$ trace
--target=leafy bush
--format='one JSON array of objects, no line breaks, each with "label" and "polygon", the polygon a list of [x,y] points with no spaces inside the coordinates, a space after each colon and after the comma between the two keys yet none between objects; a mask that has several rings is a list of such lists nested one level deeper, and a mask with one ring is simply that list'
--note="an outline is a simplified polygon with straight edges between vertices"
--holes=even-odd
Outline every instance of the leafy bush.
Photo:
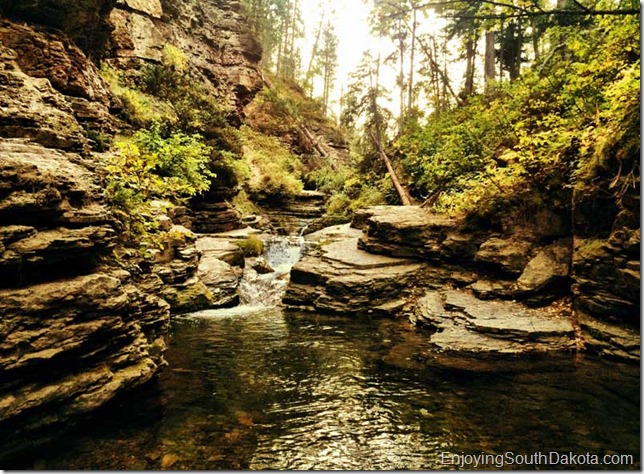
[{"label": "leafy bush", "polygon": [[235,241],[235,244],[241,248],[243,252],[245,257],[257,257],[262,255],[263,251],[264,245],[261,239],[254,235],[250,235],[249,237],[243,240]]},{"label": "leafy bush", "polygon": [[198,135],[190,136],[176,132],[163,139],[158,124],[149,130],[140,130],[130,139],[121,140],[116,144],[118,152],[112,156],[106,166],[106,197],[112,208],[114,214],[123,226],[125,241],[131,243],[142,239],[145,244],[145,236],[156,228],[156,222],[152,217],[151,201],[155,199],[169,199],[175,203],[208,189],[213,174],[208,169],[211,149],[203,143]]}]

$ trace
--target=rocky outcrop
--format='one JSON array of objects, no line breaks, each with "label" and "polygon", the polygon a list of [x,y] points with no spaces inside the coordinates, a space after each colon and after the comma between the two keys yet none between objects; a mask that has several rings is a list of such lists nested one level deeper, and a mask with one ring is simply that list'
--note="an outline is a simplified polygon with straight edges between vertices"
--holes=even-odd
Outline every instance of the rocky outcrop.
[{"label": "rocky outcrop", "polygon": [[231,112],[231,119],[243,115],[243,108],[262,87],[261,75],[257,67],[262,53],[261,47],[246,25],[241,15],[241,5],[238,1],[216,2],[165,0],[124,0],[117,2],[107,18],[113,29],[111,36],[112,57],[108,61],[120,69],[138,69],[142,63],[157,63],[161,61],[164,45],[169,43],[185,52],[189,61],[200,74],[199,82],[205,87],[210,87],[214,93],[226,101]]},{"label": "rocky outcrop", "polygon": [[[609,356],[639,360],[640,266],[639,254],[640,236],[639,220],[633,208],[615,212],[613,228],[601,234],[603,226],[593,227],[595,233],[584,236],[583,229],[572,236],[568,220],[561,218],[549,224],[542,219],[533,229],[508,224],[509,233],[500,233],[475,227],[471,223],[435,216],[418,207],[384,207],[368,208],[357,213],[354,225],[365,230],[359,241],[359,247],[370,252],[396,257],[407,257],[431,263],[429,269],[424,270],[423,285],[438,287],[445,284],[467,288],[480,300],[515,300],[530,306],[546,306],[562,298],[572,298],[575,318],[578,322],[587,348]],[[621,204],[634,204],[639,201],[627,195]],[[574,216],[583,211],[577,210]]]},{"label": "rocky outcrop", "polygon": [[256,197],[260,212],[270,224],[271,230],[281,235],[289,235],[298,234],[302,232],[308,224],[322,217],[325,211],[324,207],[327,197],[324,193],[313,191],[304,191],[298,195],[280,200]]},{"label": "rocky outcrop", "polygon": [[[346,226],[333,227],[312,235],[325,244],[319,253],[307,256],[292,270],[292,282],[287,291],[285,302],[292,306],[339,312],[377,312],[384,304],[390,311],[379,312],[407,315],[415,325],[428,327],[434,332],[429,341],[443,363],[453,363],[455,354],[469,360],[484,355],[556,352],[572,350],[581,345],[606,355],[639,360],[639,297],[640,277],[639,246],[640,240],[639,221],[624,210],[607,238],[583,238],[565,235],[570,222],[562,218],[551,224],[542,222],[533,229],[508,224],[509,232],[498,232],[463,221],[434,215],[419,207],[398,207],[380,206],[358,211],[352,225],[363,232],[348,234]],[[385,268],[404,268],[416,265],[412,275],[401,270],[398,288],[378,283],[389,275]],[[375,302],[358,298],[359,304],[354,306],[345,295],[351,292],[357,295],[367,294],[376,287],[380,296],[371,295]],[[378,270],[371,274],[365,268],[376,254],[391,259],[374,265]],[[572,321],[578,321],[584,341],[577,341]]]},{"label": "rocky outcrop", "polygon": [[641,309],[640,292],[641,285],[639,251],[640,231],[636,228],[621,244],[614,241],[601,239],[576,239],[573,262],[574,276],[573,290],[576,313],[587,343],[590,348],[601,353],[639,361],[640,357],[640,313]]},{"label": "rocky outcrop", "polygon": [[[421,265],[405,259],[374,255],[357,249],[357,238],[352,236],[346,225],[343,230],[331,243],[323,242],[318,252],[306,256],[291,269],[291,278],[283,302],[292,308],[313,309],[320,312],[385,314],[392,315],[400,311],[405,304],[416,281]],[[316,239],[315,234],[311,234],[311,239]]]},{"label": "rocky outcrop", "polygon": [[[218,2],[167,0],[122,0],[114,3],[114,7],[106,17],[113,30],[110,37],[110,52],[105,62],[134,77],[138,77],[144,64],[158,64],[162,61],[164,46],[169,43],[184,53],[193,73],[192,80],[209,96],[216,97],[228,121],[234,125],[240,124],[244,113],[244,108],[261,88],[263,84],[258,65],[262,53],[261,47],[247,26],[242,16],[240,3],[236,1]],[[241,216],[229,203],[238,191],[234,183],[228,187],[214,187],[191,201],[189,213],[190,223],[182,223],[196,233],[218,233],[241,228]]]},{"label": "rocky outcrop", "polygon": [[640,361],[641,269],[640,164],[641,160],[639,147],[619,149],[621,145],[606,149],[602,160],[588,162],[585,176],[575,186],[572,201],[572,215],[574,232],[573,253],[573,289],[575,311],[588,348],[601,354],[621,357],[636,361]]},{"label": "rocky outcrop", "polygon": [[[546,298],[543,289],[569,275],[559,260],[569,258],[563,241],[545,247],[531,260],[525,253],[520,260],[496,238],[489,246],[481,246],[489,257],[483,266],[479,265],[474,243],[482,234],[468,241],[453,221],[435,219],[420,208],[410,209],[392,208],[392,214],[405,218],[396,224],[392,217],[385,218],[388,208],[381,207],[364,211],[370,215],[365,222],[366,233],[346,225],[334,226],[307,236],[311,250],[291,271],[291,280],[283,301],[290,308],[342,314],[369,314],[406,317],[417,327],[425,329],[431,350],[426,354],[428,361],[447,367],[466,369],[478,358],[480,367],[495,357],[507,357],[568,352],[578,347],[569,304],[558,302],[545,308],[554,298]],[[500,274],[507,276],[507,271],[498,266],[492,273],[484,273],[492,260],[498,261],[505,264],[521,261],[525,267],[517,281],[482,280]],[[403,248],[403,235],[410,235],[416,258],[376,255],[359,249],[366,241],[370,247],[405,255],[411,250]],[[538,302],[542,307],[536,310],[515,301],[506,301],[521,293],[545,297]],[[452,244],[442,247],[444,241],[448,238],[471,250],[459,257],[454,254]],[[484,297],[497,298],[499,294],[483,295],[483,289],[487,284],[488,292],[505,290],[504,299],[489,300]],[[377,235],[388,240],[376,243],[370,232],[375,229]],[[444,265],[437,263],[445,247]],[[376,227],[383,221],[390,233]],[[500,248],[498,253],[490,252],[490,248]],[[512,272],[516,275],[519,269],[514,265]],[[377,214],[377,222],[370,221]],[[553,262],[553,267],[543,268]]]},{"label": "rocky outcrop", "polygon": [[169,305],[156,295],[162,282],[149,275],[136,284],[128,272],[109,265],[116,235],[111,218],[101,199],[101,190],[92,171],[93,161],[76,154],[54,150],[19,139],[0,139],[0,275],[0,417],[2,456],[27,446],[25,437],[42,442],[45,428],[52,434],[51,426],[63,428],[122,392],[151,380],[165,364],[163,355],[169,320]]},{"label": "rocky outcrop", "polygon": [[114,135],[117,122],[109,113],[111,109],[117,106],[117,102],[101,79],[95,66],[86,59],[84,53],[67,37],[43,31],[36,27],[0,20],[0,131],[4,138],[26,138],[51,148],[84,152],[92,146],[96,147],[95,139],[101,136],[108,137]]},{"label": "rocky outcrop", "polygon": [[243,228],[241,216],[233,207],[230,202],[237,193],[237,188],[229,188],[213,187],[205,193],[192,199],[190,205],[190,209],[188,212],[190,220],[189,226],[194,232],[202,234],[210,234],[221,233]]}]

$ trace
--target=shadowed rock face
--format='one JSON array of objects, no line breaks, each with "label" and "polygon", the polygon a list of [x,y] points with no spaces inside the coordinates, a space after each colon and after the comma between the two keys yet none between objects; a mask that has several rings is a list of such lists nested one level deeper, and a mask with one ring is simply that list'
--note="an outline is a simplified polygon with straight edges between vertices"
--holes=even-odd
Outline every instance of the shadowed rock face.
[{"label": "shadowed rock face", "polygon": [[0,457],[27,446],[25,438],[41,441],[57,431],[51,427],[67,426],[120,393],[151,380],[165,364],[163,357],[169,320],[169,305],[157,296],[159,283],[150,276],[146,283],[134,284],[130,274],[105,264],[103,259],[110,256],[116,235],[111,218],[101,201],[101,192],[91,168],[92,160],[17,139],[0,141],[0,355]]},{"label": "shadowed rock face", "polygon": [[30,0],[26,1],[0,0],[0,11],[8,17],[54,28],[64,32],[88,54],[99,54],[105,51],[105,46],[112,29],[105,17],[115,4],[117,0]]},{"label": "shadowed rock face", "polygon": [[[0,333],[0,460],[46,439],[123,392],[152,380],[165,364],[163,357],[170,313],[169,299],[175,311],[212,306],[215,295],[197,276],[200,253],[190,232],[184,229],[185,239],[172,239],[172,221],[168,221],[170,240],[152,269],[119,270],[113,260],[118,229],[103,201],[99,175],[105,157],[91,153],[92,131],[110,136],[117,132],[121,123],[110,114],[121,107],[88,57],[110,59],[117,67],[136,68],[146,61],[157,62],[166,41],[184,50],[199,71],[201,81],[229,107],[232,121],[261,85],[261,78],[254,66],[262,51],[242,23],[237,2],[133,0],[32,0],[21,2],[0,0],[0,97]],[[191,210],[174,211],[175,224],[190,224]],[[216,206],[202,221],[230,211]],[[237,214],[230,216],[226,229],[239,226]]]}]

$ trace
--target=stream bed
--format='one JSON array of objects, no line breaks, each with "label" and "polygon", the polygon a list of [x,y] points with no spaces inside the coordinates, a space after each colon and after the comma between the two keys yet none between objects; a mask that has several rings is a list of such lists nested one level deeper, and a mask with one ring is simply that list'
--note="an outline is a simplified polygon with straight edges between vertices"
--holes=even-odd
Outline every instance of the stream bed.
[{"label": "stream bed", "polygon": [[533,453],[590,454],[632,455],[632,464],[609,466],[562,465],[561,468],[640,468],[640,407],[639,367],[585,357],[568,356],[542,360],[531,369],[514,370],[499,361],[498,370],[483,373],[448,371],[426,365],[420,354],[426,337],[398,320],[335,317],[287,312],[280,309],[238,308],[230,310],[208,311],[174,318],[168,359],[169,365],[158,381],[111,405],[85,427],[66,436],[51,448],[37,453],[23,468],[52,469],[316,469],[320,470],[413,469],[459,469],[459,459],[452,454],[510,454],[477,468],[543,468],[548,466],[509,464]]}]

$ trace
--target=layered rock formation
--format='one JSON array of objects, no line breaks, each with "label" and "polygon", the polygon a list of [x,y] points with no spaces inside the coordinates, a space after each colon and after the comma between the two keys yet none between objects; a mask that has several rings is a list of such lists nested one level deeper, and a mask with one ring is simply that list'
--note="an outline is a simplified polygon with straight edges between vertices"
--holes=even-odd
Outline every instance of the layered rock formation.
[{"label": "layered rock formation", "polygon": [[[343,231],[334,236],[327,231],[320,231],[326,236],[332,236],[334,241],[321,246],[320,251],[306,256],[292,268],[290,281],[283,302],[294,307],[315,310],[321,312],[334,312],[347,314],[364,313],[390,315],[400,312],[410,296],[411,289],[417,284],[417,277],[421,269],[421,265],[404,259],[374,255],[357,249],[357,237],[352,237],[352,232],[344,226],[339,226]],[[319,235],[311,234],[310,239],[320,239]]]},{"label": "layered rock formation", "polygon": [[142,62],[161,62],[164,44],[171,44],[185,52],[189,61],[201,75],[199,79],[204,87],[208,87],[226,102],[231,112],[230,118],[237,121],[243,114],[243,108],[262,86],[261,75],[257,67],[263,50],[242,19],[240,2],[235,1],[122,0],[116,2],[107,19],[113,29],[110,39],[111,51],[107,61],[123,69],[138,69]]},{"label": "layered rock formation", "polygon": [[137,286],[129,273],[109,265],[116,236],[109,214],[101,201],[101,191],[89,166],[93,162],[78,155],[50,149],[19,139],[2,139],[0,143],[0,265],[2,277],[0,281],[0,418],[2,455],[25,448],[23,435],[36,440],[39,434],[52,433],[51,425],[67,425],[125,390],[149,381],[165,365],[163,355],[169,320],[169,305],[147,289],[159,289],[160,281],[150,276]]},{"label": "layered rock formation", "polygon": [[307,225],[317,219],[320,219],[324,213],[324,207],[327,197],[324,193],[313,191],[304,191],[298,195],[294,196],[279,201],[258,197],[258,205],[262,215],[267,219],[270,224],[271,230],[281,235],[290,235],[302,233]]},{"label": "layered rock formation", "polygon": [[[239,111],[261,84],[255,65],[262,51],[240,21],[239,6],[236,2],[188,2],[148,0],[100,1],[37,0],[26,2],[0,1],[0,430],[0,459],[27,448],[68,426],[119,394],[153,379],[165,364],[163,357],[170,310],[188,310],[217,304],[208,283],[199,280],[200,251],[196,248],[194,235],[179,224],[190,226],[197,213],[185,208],[172,209],[171,217],[159,216],[160,227],[167,231],[165,246],[152,264],[126,260],[119,265],[115,250],[119,227],[103,202],[100,176],[105,157],[94,152],[123,126],[112,114],[122,107],[87,57],[108,59],[113,65],[133,71],[145,61],[157,62],[165,42],[184,49],[205,83],[228,109],[230,122],[239,121]],[[200,219],[204,221],[231,213],[228,204],[217,194],[216,212]],[[225,228],[237,227],[240,219],[234,214]]]},{"label": "layered rock formation", "polygon": [[[639,247],[639,229],[612,235],[610,243],[573,239],[565,236],[561,225],[539,226],[534,233],[513,226],[508,233],[489,230],[464,221],[434,215],[419,207],[396,207],[380,206],[357,212],[353,225],[363,230],[358,236],[329,228],[320,252],[305,257],[292,271],[292,280],[284,300],[289,306],[342,313],[375,312],[406,315],[415,323],[437,332],[430,338],[437,351],[476,354],[564,351],[576,348],[582,341],[576,341],[573,327],[578,317],[587,348],[608,355],[637,360],[639,356],[639,336],[637,328],[639,277],[639,260],[634,249]],[[395,268],[397,286],[381,284]],[[359,299],[359,304],[353,304],[349,294],[373,297]],[[401,271],[415,265],[413,272]],[[570,305],[571,296],[574,303],[574,314]]]}]

